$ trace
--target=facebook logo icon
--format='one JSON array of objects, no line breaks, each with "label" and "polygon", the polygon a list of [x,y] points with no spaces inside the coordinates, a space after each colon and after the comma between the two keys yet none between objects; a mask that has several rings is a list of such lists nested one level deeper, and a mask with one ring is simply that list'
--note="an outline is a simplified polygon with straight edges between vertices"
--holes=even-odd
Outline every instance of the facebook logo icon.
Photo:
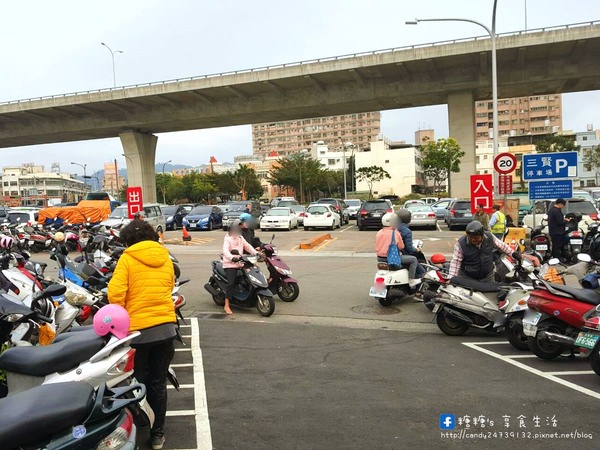
[{"label": "facebook logo icon", "polygon": [[455,415],[451,414],[440,414],[440,429],[447,430],[453,430],[455,427]]}]

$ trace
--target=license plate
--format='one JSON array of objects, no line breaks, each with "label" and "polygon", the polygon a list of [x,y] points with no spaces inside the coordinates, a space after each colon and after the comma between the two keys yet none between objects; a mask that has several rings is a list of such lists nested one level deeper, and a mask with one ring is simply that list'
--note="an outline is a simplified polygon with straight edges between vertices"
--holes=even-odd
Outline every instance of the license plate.
[{"label": "license plate", "polygon": [[548,246],[545,244],[539,244],[535,246],[536,250],[548,250]]},{"label": "license plate", "polygon": [[542,313],[536,313],[528,310],[523,320],[523,331],[526,336],[535,337],[537,333],[537,324],[542,316]]},{"label": "license plate", "polygon": [[575,342],[575,347],[581,347],[586,348],[591,350],[594,349],[597,343],[600,338],[599,334],[588,332],[580,332]]},{"label": "license plate", "polygon": [[380,288],[373,286],[370,290],[369,295],[373,297],[381,298],[385,298],[387,295],[387,289],[385,288]]},{"label": "license plate", "polygon": [[436,303],[432,311],[433,314],[439,313],[437,312],[441,309],[442,305],[441,303]]},{"label": "license plate", "polygon": [[582,239],[571,239],[570,242],[570,244],[578,245],[582,245],[583,242]]},{"label": "license plate", "polygon": [[383,215],[379,213],[375,213],[371,216],[376,217],[380,217]]},{"label": "license plate", "polygon": [[420,214],[417,214],[413,215],[413,218],[418,219],[422,219],[426,217],[425,215]]},{"label": "license plate", "polygon": [[464,217],[472,217],[472,214],[470,213],[464,213]]}]

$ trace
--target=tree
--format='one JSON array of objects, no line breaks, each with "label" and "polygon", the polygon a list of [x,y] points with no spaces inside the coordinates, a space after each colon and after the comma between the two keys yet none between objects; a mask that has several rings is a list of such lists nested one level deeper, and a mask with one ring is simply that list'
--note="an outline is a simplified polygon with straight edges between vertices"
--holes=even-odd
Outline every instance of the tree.
[{"label": "tree", "polygon": [[306,199],[304,194],[308,193],[308,200],[312,200],[312,192],[318,189],[323,180],[322,175],[323,170],[319,161],[310,157],[307,157],[303,154],[294,154],[284,158],[277,159],[277,166],[270,170],[269,183],[276,186],[280,186],[292,188],[301,201]]},{"label": "tree", "polygon": [[369,188],[369,199],[373,198],[372,197],[373,184],[379,182],[386,178],[391,178],[388,172],[383,169],[382,167],[373,165],[374,166],[362,167],[356,170],[355,174],[358,181],[365,181]]},{"label": "tree", "polygon": [[238,193],[241,195],[243,200],[254,197],[259,197],[263,194],[263,189],[254,169],[247,165],[240,165],[240,167],[234,172],[230,174],[230,180],[236,188]]},{"label": "tree", "polygon": [[460,171],[460,160],[465,154],[456,140],[452,138],[440,139],[436,141],[429,140],[425,146],[423,146],[421,150],[423,157],[421,165],[423,169],[425,177],[433,181],[436,191],[441,190],[442,183],[447,179],[448,185],[447,192],[450,192],[450,176],[453,171],[455,173]]},{"label": "tree", "polygon": [[589,149],[585,149],[583,152],[583,161],[584,167],[587,171],[591,171],[595,173],[596,185],[600,185],[600,145],[598,145]]},{"label": "tree", "polygon": [[537,153],[557,152],[572,151],[578,151],[580,147],[573,138],[568,136],[556,134],[552,134],[545,137],[545,138],[539,141],[535,144]]}]

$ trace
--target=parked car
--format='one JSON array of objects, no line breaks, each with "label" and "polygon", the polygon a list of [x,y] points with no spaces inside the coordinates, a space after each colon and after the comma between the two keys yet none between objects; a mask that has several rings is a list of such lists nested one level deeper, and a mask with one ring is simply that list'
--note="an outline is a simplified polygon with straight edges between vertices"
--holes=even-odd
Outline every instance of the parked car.
[{"label": "parked car", "polygon": [[471,199],[457,199],[452,201],[448,207],[448,212],[445,217],[446,224],[450,230],[454,230],[456,227],[465,226],[473,220],[473,214],[471,208]]},{"label": "parked car", "polygon": [[265,231],[273,229],[284,229],[289,231],[293,228],[298,228],[298,220],[296,215],[292,209],[288,207],[273,207],[260,219],[260,227],[261,231]]},{"label": "parked car", "polygon": [[261,214],[264,216],[271,208],[271,206],[269,205],[262,204],[261,207]]},{"label": "parked car", "polygon": [[291,206],[291,208],[296,214],[298,221],[298,225],[303,225],[304,221],[304,219],[306,216],[306,208],[302,205],[295,205]]},{"label": "parked car", "polygon": [[317,204],[328,204],[332,205],[341,218],[342,224],[349,224],[349,212],[348,208],[346,204],[343,200],[339,199],[331,198],[322,198],[316,201]]},{"label": "parked car", "polygon": [[228,203],[223,203],[215,205],[220,208],[223,213],[223,214],[227,212],[228,212],[230,204]]},{"label": "parked car", "polygon": [[161,209],[165,217],[166,227],[167,230],[176,230],[183,227],[183,218],[189,213],[183,205],[170,205],[168,206],[161,206]]},{"label": "parked car", "polygon": [[38,210],[24,210],[12,209],[8,211],[8,215],[5,221],[11,223],[24,223],[30,225],[36,225],[38,222]]},{"label": "parked car", "polygon": [[181,206],[185,209],[186,213],[189,213],[196,205],[189,203],[186,203],[178,205]]},{"label": "parked car", "polygon": [[[271,202],[271,207],[274,207],[279,206],[278,203],[283,200],[288,201],[295,201],[297,200],[293,197],[288,197],[290,196],[286,197],[275,197]],[[280,205],[283,206],[287,206],[285,205]]]},{"label": "parked car", "polygon": [[377,199],[375,200],[370,200],[363,203],[359,212],[357,219],[357,226],[361,232],[362,231],[368,228],[374,228],[378,229],[382,228],[382,223],[381,221],[384,214],[388,212],[393,212],[391,201],[383,199]]},{"label": "parked car", "polygon": [[439,201],[439,198],[435,197],[426,197],[419,199],[422,201],[426,204],[429,205],[431,205]]},{"label": "parked car", "polygon": [[228,230],[230,224],[234,221],[239,219],[240,215],[246,211],[246,207],[249,203],[252,208],[251,213],[255,219],[259,220],[262,214],[261,206],[259,202],[255,200],[248,200],[246,201],[239,201],[233,202],[229,204],[229,208],[227,212],[223,214],[222,227],[224,231]]},{"label": "parked car", "polygon": [[449,210],[448,209],[449,205],[456,199],[454,198],[446,198],[438,201],[431,205],[435,213],[438,220],[444,220]]},{"label": "parked car", "polygon": [[215,228],[223,227],[223,214],[220,208],[214,205],[201,205],[195,207],[189,214],[184,217],[183,224],[188,230],[206,230],[211,231]]},{"label": "parked car", "polygon": [[303,226],[305,230],[309,230],[312,228],[328,228],[332,230],[341,226],[341,218],[333,206],[328,204],[318,204],[307,207],[306,214]]},{"label": "parked car", "polygon": [[[587,232],[588,226],[587,224],[598,219],[598,211],[592,202],[581,198],[571,198],[566,200],[566,205],[562,210],[563,214],[572,213],[580,214],[583,217],[578,226],[585,232]],[[541,225],[542,219],[546,219],[548,210],[553,206],[555,199],[551,200],[540,200],[536,201],[533,207],[535,210],[535,225]],[[523,219],[523,224],[528,227],[534,227],[533,214],[533,208]],[[542,231],[547,232],[547,227]]]},{"label": "parked car", "polygon": [[348,207],[348,212],[350,220],[351,219],[356,219],[359,211],[362,204],[362,201],[359,199],[345,199],[344,201]]},{"label": "parked car", "polygon": [[[160,206],[157,204],[144,204],[143,209],[142,218],[151,224],[157,232],[162,233],[166,228],[166,222]],[[101,222],[101,224],[107,227],[112,227],[122,223],[125,224],[129,223],[127,204],[123,204],[123,205],[116,207],[105,221]]]},{"label": "parked car", "polygon": [[430,229],[437,229],[437,220],[436,215],[434,211],[431,206],[423,204],[422,205],[414,204],[415,205],[410,205],[406,208],[411,212],[411,218],[410,227],[426,227]]},{"label": "parked car", "polygon": [[282,199],[277,202],[276,207],[290,207],[295,205],[299,205],[299,203],[297,200],[293,199]]},{"label": "parked car", "polygon": [[0,206],[0,222],[8,222],[8,218],[10,210],[7,208],[3,206]]}]

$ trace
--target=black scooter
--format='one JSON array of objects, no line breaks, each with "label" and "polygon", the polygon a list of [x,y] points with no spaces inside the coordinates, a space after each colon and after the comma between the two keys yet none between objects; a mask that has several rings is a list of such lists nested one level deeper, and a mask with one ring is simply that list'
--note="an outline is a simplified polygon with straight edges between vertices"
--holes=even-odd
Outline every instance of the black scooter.
[{"label": "black scooter", "polygon": [[[267,317],[273,314],[275,307],[275,303],[272,292],[268,288],[268,282],[264,275],[256,265],[247,256],[239,256],[239,260],[244,266],[237,272],[235,291],[230,301],[231,305],[249,308],[255,307],[261,315]],[[212,261],[212,275],[204,287],[211,295],[215,303],[220,306],[225,305],[225,294],[227,286],[227,277],[221,261]],[[236,256],[236,249],[232,253]]]},{"label": "black scooter", "polygon": [[41,448],[51,449],[116,448],[136,448],[136,436],[137,432],[129,406],[138,403],[145,397],[146,389],[143,384],[136,384],[125,387],[114,387],[110,389],[102,384],[96,392],[92,386],[84,382],[68,382],[42,385],[0,400],[0,449]]}]

